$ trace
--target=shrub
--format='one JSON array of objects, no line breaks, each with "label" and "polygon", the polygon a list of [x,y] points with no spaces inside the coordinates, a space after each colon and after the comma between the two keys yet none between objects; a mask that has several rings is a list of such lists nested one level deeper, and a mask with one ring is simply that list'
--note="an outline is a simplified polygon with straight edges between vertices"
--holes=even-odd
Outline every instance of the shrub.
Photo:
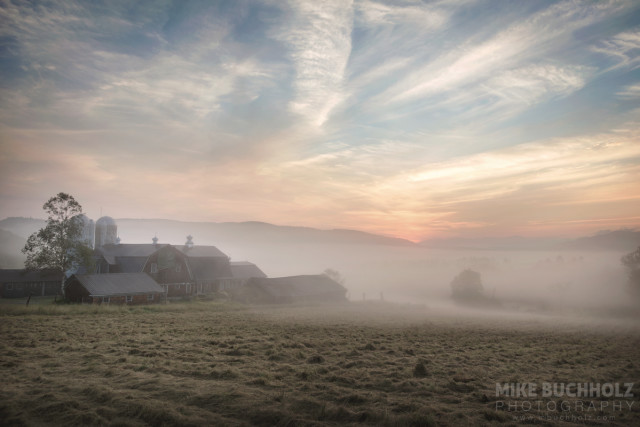
[{"label": "shrub", "polygon": [[451,283],[452,291],[452,299],[459,301],[474,301],[484,299],[482,280],[481,279],[480,273],[470,269],[465,269],[454,278]]},{"label": "shrub", "polygon": [[427,370],[425,364],[422,362],[418,362],[415,366],[413,372],[413,376],[416,377],[426,377],[427,375]]}]

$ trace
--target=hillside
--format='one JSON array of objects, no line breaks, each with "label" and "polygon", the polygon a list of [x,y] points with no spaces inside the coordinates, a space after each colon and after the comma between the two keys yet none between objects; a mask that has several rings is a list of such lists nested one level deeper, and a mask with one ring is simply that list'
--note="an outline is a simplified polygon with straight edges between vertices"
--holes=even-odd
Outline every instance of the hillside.
[{"label": "hillside", "polygon": [[26,239],[23,238],[9,231],[0,228],[0,268],[22,268],[24,265],[25,256],[21,253],[21,249],[25,246]]},{"label": "hillside", "polygon": [[[342,229],[324,230],[306,227],[280,226],[262,222],[226,222],[222,223],[208,222],[190,222],[161,219],[116,219],[119,235],[124,243],[141,243],[150,242],[155,235],[164,243],[180,244],[184,242],[187,235],[192,235],[196,244],[220,244],[220,242],[237,243],[275,243],[363,245],[416,246],[413,242],[403,239],[387,237],[359,231]],[[11,231],[12,233],[25,239],[31,234],[44,226],[44,220],[39,219],[11,217],[0,221],[0,228]]]},{"label": "hillside", "polygon": [[147,242],[155,235],[163,242],[178,244],[184,243],[186,235],[192,235],[196,244],[220,244],[215,242],[242,243],[269,243],[319,244],[415,246],[413,242],[403,239],[393,238],[352,230],[323,230],[305,227],[280,226],[262,222],[227,222],[223,223],[203,222],[187,222],[158,219],[117,219],[118,229],[122,238],[128,241]]},{"label": "hillside", "polygon": [[552,248],[560,243],[562,239],[554,238],[530,238],[519,236],[511,236],[507,237],[462,238],[429,239],[420,242],[420,246],[437,249],[491,250],[543,250]]},{"label": "hillside", "polygon": [[9,231],[15,235],[25,239],[25,240],[34,232],[45,226],[45,220],[39,219],[20,217],[10,217],[0,220],[0,228]]},{"label": "hillside", "polygon": [[622,229],[613,231],[601,231],[594,235],[580,238],[559,245],[560,248],[570,250],[601,250],[625,252],[630,252],[640,246],[640,231],[628,229]]},{"label": "hillside", "polygon": [[436,249],[485,250],[544,250],[599,251],[629,252],[640,246],[640,232],[629,229],[623,229],[612,231],[608,230],[600,231],[594,235],[572,239],[567,239],[539,237],[524,237],[520,236],[500,237],[467,238],[431,239],[420,242],[421,246]]}]

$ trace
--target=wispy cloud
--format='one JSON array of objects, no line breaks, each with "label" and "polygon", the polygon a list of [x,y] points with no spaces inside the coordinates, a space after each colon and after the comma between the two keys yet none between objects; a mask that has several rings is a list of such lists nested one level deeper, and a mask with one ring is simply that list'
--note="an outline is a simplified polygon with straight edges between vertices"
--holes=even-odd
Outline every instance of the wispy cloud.
[{"label": "wispy cloud", "polygon": [[[416,238],[416,236],[458,228],[482,228],[505,220],[504,212],[519,211],[513,219],[523,223],[539,221],[541,217],[553,216],[563,221],[568,207],[577,203],[597,205],[600,198],[610,203],[640,203],[640,193],[627,185],[640,177],[640,147],[636,142],[639,135],[635,129],[622,132],[542,141],[455,158],[444,162],[428,162],[419,168],[412,165],[419,153],[416,146],[391,142],[373,147],[348,147],[287,164],[285,175],[289,181],[303,183],[309,200],[314,200],[313,205],[338,205],[338,209],[350,218],[358,216],[369,218],[376,224],[374,231],[392,234],[398,223],[403,223],[404,237]],[[522,225],[520,232],[532,232]]]},{"label": "wispy cloud", "polygon": [[611,39],[605,40],[595,46],[591,47],[593,51],[607,55],[615,60],[615,64],[606,71],[622,67],[629,67],[634,69],[640,66],[640,54],[637,53],[640,49],[640,30],[634,31],[629,31],[621,32]]},{"label": "wispy cloud", "polygon": [[631,100],[640,99],[640,84],[635,84],[637,85],[632,85],[624,87],[621,91],[616,92],[616,96],[622,99],[627,100]]},{"label": "wispy cloud", "polygon": [[[2,181],[0,214],[20,215],[28,202],[38,208],[42,200],[63,188],[83,199],[86,206],[117,206],[111,215],[165,216],[203,220],[257,220],[313,226],[355,228],[418,239],[431,233],[476,232],[526,232],[536,224],[546,229],[563,224],[613,224],[639,209],[637,122],[639,32],[624,17],[640,10],[633,0],[505,4],[500,9],[475,1],[404,2],[363,0],[315,2],[305,1],[122,3],[103,8],[94,3],[69,0],[29,3],[0,0],[0,61],[0,167]],[[168,206],[165,195],[176,202]]]},{"label": "wispy cloud", "polygon": [[559,66],[552,63],[540,65],[539,60],[557,51],[557,41],[569,37],[572,32],[598,21],[620,6],[613,4],[603,4],[579,7],[570,2],[561,2],[510,26],[489,39],[479,42],[471,38],[463,44],[418,67],[389,88],[372,99],[377,107],[390,104],[396,106],[432,98],[431,107],[441,102],[437,97],[446,94],[445,103],[451,104],[452,98],[467,103],[468,97],[456,96],[469,90],[477,93],[486,88],[486,95],[497,95],[501,98],[518,97],[527,105],[546,98],[542,93],[547,93],[551,96],[567,94],[584,84],[585,69],[571,65]]},{"label": "wispy cloud", "polygon": [[313,125],[320,126],[326,121],[332,110],[342,99],[344,73],[351,50],[351,33],[353,25],[352,1],[333,0],[328,2],[318,3],[303,1],[292,2],[290,11],[292,18],[273,35],[283,41],[289,49],[295,70],[294,89],[294,98],[289,105],[292,111],[306,118]]}]

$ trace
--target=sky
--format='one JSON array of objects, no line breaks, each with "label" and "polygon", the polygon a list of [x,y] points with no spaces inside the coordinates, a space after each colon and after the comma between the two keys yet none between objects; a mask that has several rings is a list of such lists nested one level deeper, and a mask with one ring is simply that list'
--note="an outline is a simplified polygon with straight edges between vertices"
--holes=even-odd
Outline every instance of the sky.
[{"label": "sky", "polygon": [[22,1],[0,0],[0,218],[15,216],[45,217],[41,204],[60,191],[74,195],[90,218],[164,218],[188,221],[257,221],[328,229],[349,228],[417,241],[428,238],[500,236],[580,236],[601,230],[640,227],[640,3],[634,0],[606,1],[347,1],[239,1]]}]

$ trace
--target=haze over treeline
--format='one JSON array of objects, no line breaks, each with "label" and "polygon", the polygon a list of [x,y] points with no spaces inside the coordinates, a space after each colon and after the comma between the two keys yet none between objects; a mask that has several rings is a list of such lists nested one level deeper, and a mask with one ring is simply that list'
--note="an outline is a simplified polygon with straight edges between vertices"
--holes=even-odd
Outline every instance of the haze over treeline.
[{"label": "haze over treeline", "polygon": [[[339,271],[344,279],[352,300],[381,300],[430,304],[450,301],[451,292],[450,283],[456,274],[465,269],[473,269],[481,274],[485,293],[516,308],[545,309],[564,306],[573,308],[586,307],[610,308],[619,305],[631,305],[626,288],[626,274],[620,263],[620,256],[640,246],[640,232],[629,229],[603,232],[577,239],[486,238],[416,243],[350,230],[321,230],[309,228],[279,226],[263,223],[200,223],[155,219],[116,219],[122,243],[150,243],[155,235],[160,243],[185,244],[187,234],[192,236],[195,244],[216,246],[235,261],[252,261],[270,276],[320,273],[329,268]],[[0,222],[5,254],[15,252],[21,240],[44,224],[43,220],[20,218],[8,218]]]}]

